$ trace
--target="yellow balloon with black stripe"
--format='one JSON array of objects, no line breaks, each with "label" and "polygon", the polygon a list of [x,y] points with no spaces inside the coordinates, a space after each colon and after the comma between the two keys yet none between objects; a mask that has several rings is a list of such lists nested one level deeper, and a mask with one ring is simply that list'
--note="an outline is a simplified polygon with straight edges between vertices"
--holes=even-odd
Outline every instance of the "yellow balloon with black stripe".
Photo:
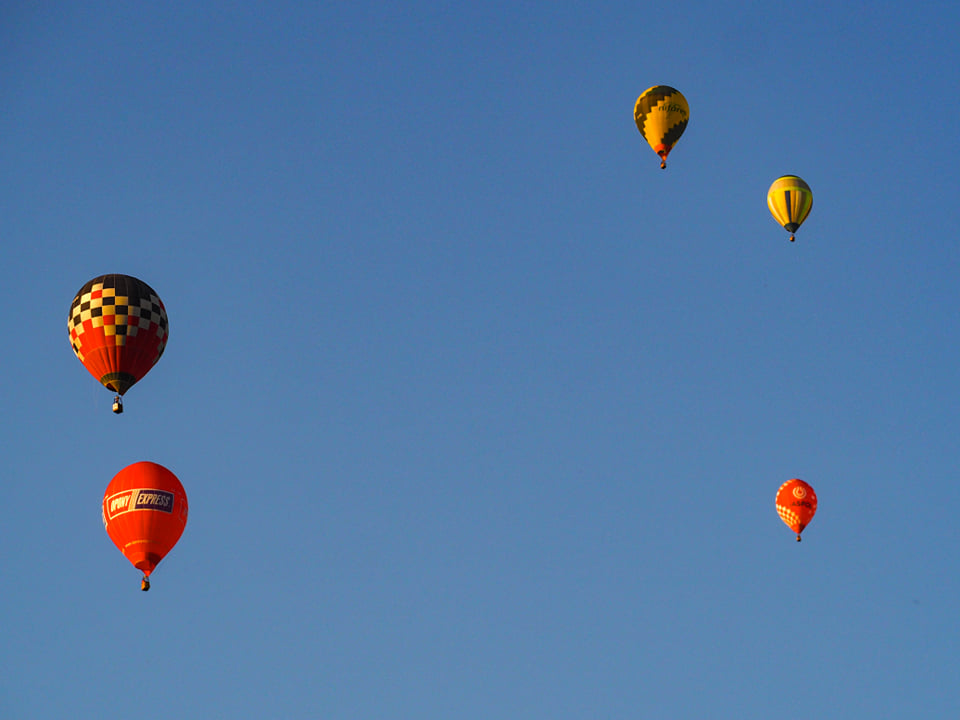
[{"label": "yellow balloon with black stripe", "polygon": [[640,95],[635,104],[635,120],[638,130],[661,159],[661,168],[665,168],[668,155],[686,128],[689,117],[689,106],[683,95],[676,89],[662,84],[650,88]]},{"label": "yellow balloon with black stripe", "polygon": [[812,207],[812,192],[808,184],[799,177],[792,175],[786,175],[775,180],[768,191],[767,198],[768,207],[775,220],[791,233],[790,240],[794,241],[796,232],[809,214]]}]

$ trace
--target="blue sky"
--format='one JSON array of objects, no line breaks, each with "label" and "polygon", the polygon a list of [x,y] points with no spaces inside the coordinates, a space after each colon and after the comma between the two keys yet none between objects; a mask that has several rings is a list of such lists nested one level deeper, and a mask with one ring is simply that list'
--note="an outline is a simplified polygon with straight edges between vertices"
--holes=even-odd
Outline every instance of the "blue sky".
[{"label": "blue sky", "polygon": [[[867,12],[834,4],[594,3],[124,3],[10,3],[0,10],[0,224],[3,235],[3,473],[8,513],[0,531],[0,713],[7,717],[582,718],[956,717],[959,711],[957,542],[958,248],[958,10],[950,3],[875,2]],[[116,271],[143,278],[166,302],[171,338],[162,362],[128,394],[123,416],[71,353],[65,325],[72,296],[91,277]],[[102,529],[99,504],[110,477],[137,460],[155,460],[177,473],[190,499],[191,517],[181,542],[159,567],[149,594]],[[632,122],[635,97],[657,83],[680,88],[692,107],[689,127],[663,170]],[[766,211],[766,187],[783,173],[801,175],[814,189],[814,209],[792,244]],[[791,476],[807,479],[818,491],[819,513],[798,545],[773,508],[776,489]]]}]

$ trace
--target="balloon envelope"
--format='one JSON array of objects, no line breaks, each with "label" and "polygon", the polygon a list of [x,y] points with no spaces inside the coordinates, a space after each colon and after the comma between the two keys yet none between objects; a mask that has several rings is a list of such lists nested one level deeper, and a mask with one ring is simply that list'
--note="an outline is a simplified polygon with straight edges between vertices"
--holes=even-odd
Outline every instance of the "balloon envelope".
[{"label": "balloon envelope", "polygon": [[767,199],[768,207],[775,220],[791,234],[791,240],[795,239],[794,234],[809,214],[812,207],[812,192],[808,184],[799,177],[792,175],[787,175],[779,178],[773,182],[768,191]]},{"label": "balloon envelope", "polygon": [[791,479],[779,487],[776,497],[776,509],[781,518],[797,535],[798,542],[800,539],[800,535],[813,518],[817,508],[817,497],[812,487],[804,481],[799,479]]},{"label": "balloon envelope", "polygon": [[640,95],[635,105],[635,121],[639,131],[651,147],[661,157],[661,167],[665,168],[668,155],[686,128],[689,117],[689,106],[683,95],[672,87],[660,85],[649,88]]},{"label": "balloon envelope", "polygon": [[164,305],[152,288],[141,280],[125,275],[112,274],[97,277],[85,284],[78,292],[71,305],[68,321],[70,339],[74,352],[90,373],[107,388],[122,395],[148,372],[163,354],[168,339],[168,322]]},{"label": "balloon envelope", "polygon": [[188,512],[187,498],[181,483],[171,471],[156,463],[143,461],[133,464],[123,469],[111,480],[104,494],[102,512],[105,529],[113,542],[134,566],[148,576],[179,540],[185,528]]}]

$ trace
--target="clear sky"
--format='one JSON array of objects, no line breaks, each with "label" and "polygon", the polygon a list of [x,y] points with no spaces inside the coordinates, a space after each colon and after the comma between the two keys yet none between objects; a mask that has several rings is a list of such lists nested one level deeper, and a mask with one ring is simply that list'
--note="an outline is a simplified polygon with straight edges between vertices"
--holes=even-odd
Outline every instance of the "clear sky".
[{"label": "clear sky", "polygon": [[[715,2],[7,2],[0,8],[0,209],[4,522],[0,526],[0,716],[12,718],[195,718],[767,720],[772,717],[868,720],[960,717],[960,585],[957,578],[960,208],[960,60],[957,3]],[[102,273],[134,274],[156,288],[169,311],[170,343],[158,366],[127,394],[124,415],[110,413],[110,398],[71,353],[66,316],[76,290]],[[180,477],[190,500],[190,523],[146,592],[102,528],[99,503],[112,475],[140,459],[162,463]],[[680,88],[691,105],[691,121],[664,171],[632,122],[636,96],[658,83]],[[792,244],[765,207],[766,188],[781,174],[800,174],[815,193],[812,213]],[[774,511],[775,490],[792,476],[812,483],[820,510],[799,544]]]}]

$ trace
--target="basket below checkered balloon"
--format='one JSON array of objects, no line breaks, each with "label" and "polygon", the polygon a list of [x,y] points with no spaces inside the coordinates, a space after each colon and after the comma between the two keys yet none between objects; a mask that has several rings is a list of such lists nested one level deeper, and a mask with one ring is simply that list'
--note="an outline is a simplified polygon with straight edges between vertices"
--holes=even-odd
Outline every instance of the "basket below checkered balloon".
[{"label": "basket below checkered balloon", "polygon": [[104,386],[116,393],[114,412],[122,412],[121,397],[150,370],[163,354],[168,338],[168,320],[164,305],[154,290],[144,282],[128,275],[111,274],[97,277],[86,283],[77,293],[71,305],[68,321],[69,338],[74,352],[90,373]]}]

